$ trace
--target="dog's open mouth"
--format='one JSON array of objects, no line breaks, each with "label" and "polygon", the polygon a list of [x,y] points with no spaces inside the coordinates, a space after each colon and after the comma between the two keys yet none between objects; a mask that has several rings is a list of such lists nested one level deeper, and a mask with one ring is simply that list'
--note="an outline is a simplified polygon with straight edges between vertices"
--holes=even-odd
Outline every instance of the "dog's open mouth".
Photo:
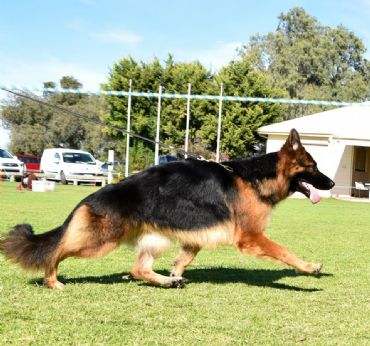
[{"label": "dog's open mouth", "polygon": [[319,202],[321,198],[320,197],[318,192],[314,186],[310,184],[303,180],[299,180],[298,183],[298,187],[299,187],[298,191],[302,193],[311,200],[312,203],[315,204]]}]

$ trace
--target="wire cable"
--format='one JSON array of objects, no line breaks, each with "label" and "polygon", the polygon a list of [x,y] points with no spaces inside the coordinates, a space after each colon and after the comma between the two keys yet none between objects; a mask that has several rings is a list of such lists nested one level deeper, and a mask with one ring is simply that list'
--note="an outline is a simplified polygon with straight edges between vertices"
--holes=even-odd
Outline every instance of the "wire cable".
[{"label": "wire cable", "polygon": [[125,130],[119,127],[107,124],[104,122],[96,118],[91,118],[75,111],[69,110],[65,108],[55,104],[51,104],[42,100],[35,98],[25,94],[19,93],[1,86],[0,89],[5,91],[9,93],[29,100],[50,108],[55,109],[63,113],[71,115],[77,118],[82,119],[86,121],[92,122],[98,125],[106,127],[113,130],[117,131],[153,144],[157,144],[162,147],[176,151],[176,153],[184,155],[185,153],[190,157],[197,159],[202,159],[201,156],[191,152],[187,152],[183,149],[175,147],[171,145],[159,142],[143,136],[135,134],[130,131]]}]

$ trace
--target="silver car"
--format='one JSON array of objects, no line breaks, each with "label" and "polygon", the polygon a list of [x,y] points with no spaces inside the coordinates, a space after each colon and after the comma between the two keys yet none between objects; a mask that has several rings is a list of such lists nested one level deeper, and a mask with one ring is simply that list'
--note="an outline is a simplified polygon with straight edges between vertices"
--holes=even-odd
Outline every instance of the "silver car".
[{"label": "silver car", "polygon": [[24,171],[24,164],[14,156],[10,154],[7,150],[0,148],[0,177],[4,178],[20,180],[23,175]]}]

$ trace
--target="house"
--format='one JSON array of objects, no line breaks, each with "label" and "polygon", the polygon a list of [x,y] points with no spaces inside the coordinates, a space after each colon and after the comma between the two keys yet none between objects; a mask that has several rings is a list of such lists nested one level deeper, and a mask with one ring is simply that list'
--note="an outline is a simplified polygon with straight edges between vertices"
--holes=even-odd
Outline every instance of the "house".
[{"label": "house", "polygon": [[354,186],[356,182],[370,183],[370,101],[360,105],[350,106],[330,110],[262,127],[258,131],[261,135],[267,137],[267,152],[277,151],[283,144],[287,137],[290,130],[294,128],[300,133],[302,142],[308,152],[310,152],[318,164],[320,170],[336,182],[336,186],[329,192],[323,192],[322,196],[339,195],[350,196],[355,194]]}]

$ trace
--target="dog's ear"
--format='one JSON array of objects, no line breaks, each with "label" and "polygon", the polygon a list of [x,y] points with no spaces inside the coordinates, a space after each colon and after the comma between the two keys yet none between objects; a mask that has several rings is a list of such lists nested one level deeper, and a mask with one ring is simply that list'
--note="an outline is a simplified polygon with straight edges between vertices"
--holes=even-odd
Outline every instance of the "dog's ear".
[{"label": "dog's ear", "polygon": [[285,148],[296,151],[301,148],[302,148],[302,143],[301,145],[300,137],[296,129],[292,128],[294,129],[291,129],[290,133],[284,145]]}]

